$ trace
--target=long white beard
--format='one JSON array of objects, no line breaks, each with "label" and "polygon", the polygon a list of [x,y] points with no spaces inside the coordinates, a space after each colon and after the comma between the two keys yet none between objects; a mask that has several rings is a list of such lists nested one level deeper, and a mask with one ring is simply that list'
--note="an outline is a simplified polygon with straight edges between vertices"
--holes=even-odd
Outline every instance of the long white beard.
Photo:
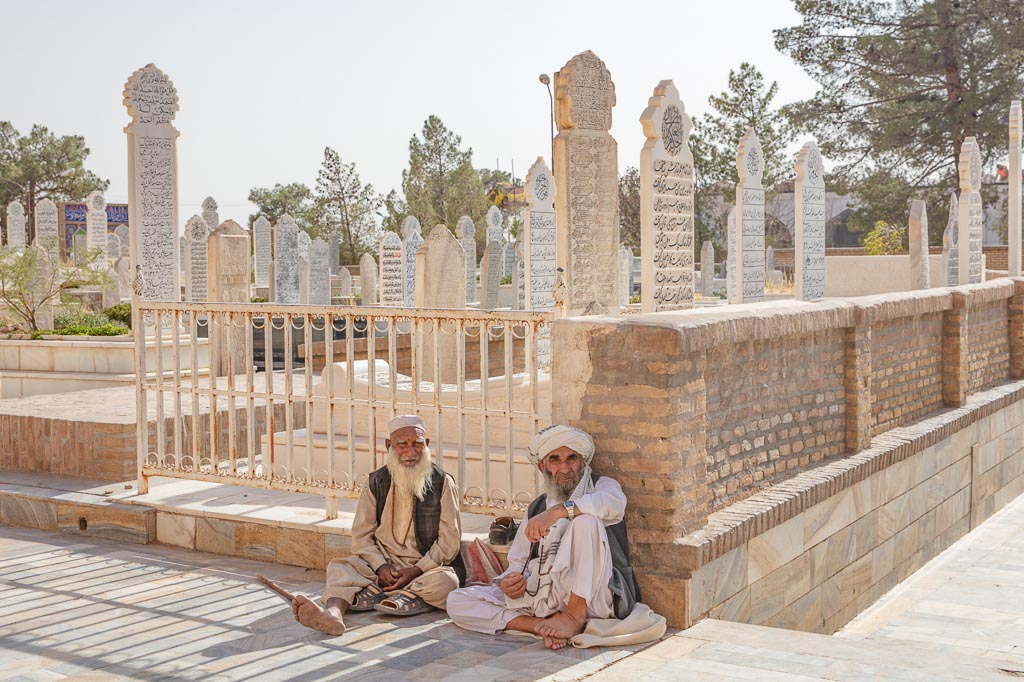
[{"label": "long white beard", "polygon": [[386,460],[386,465],[391,475],[393,484],[399,493],[422,500],[427,492],[432,489],[432,481],[431,472],[432,457],[429,447],[424,447],[422,456],[418,464],[413,467],[403,466],[393,448],[389,448]]},{"label": "long white beard", "polygon": [[556,483],[553,475],[549,471],[544,471],[543,476],[543,487],[549,501],[560,503],[567,501],[578,484],[580,479],[579,477],[570,483],[562,485]]}]

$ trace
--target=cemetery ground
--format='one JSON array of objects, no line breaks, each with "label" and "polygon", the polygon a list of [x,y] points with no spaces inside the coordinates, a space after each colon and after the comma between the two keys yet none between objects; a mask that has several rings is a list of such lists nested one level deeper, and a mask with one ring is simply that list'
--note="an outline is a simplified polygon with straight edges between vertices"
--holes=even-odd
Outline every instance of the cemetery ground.
[{"label": "cemetery ground", "polygon": [[[1024,498],[1017,499],[910,577],[832,637],[710,619],[684,631],[669,631],[662,641],[645,647],[546,650],[538,640],[508,635],[492,637],[458,629],[440,610],[401,620],[372,614],[349,614],[349,632],[337,639],[311,631],[294,622],[287,604],[255,581],[256,574],[266,575],[292,591],[315,595],[322,587],[324,572],[160,545],[137,545],[26,528],[0,526],[0,650],[4,679],[29,680],[258,680],[500,680],[575,679],[652,681],[714,679],[1005,679],[1024,675],[1024,602],[1017,598],[1024,587],[1024,538],[1016,531],[1024,521]],[[105,492],[123,498],[129,495],[108,483],[89,490],[86,481],[25,474],[18,480],[35,483],[36,494],[81,498]],[[9,504],[18,485],[3,484],[0,501]],[[82,489],[77,492],[58,489],[62,482]]]}]

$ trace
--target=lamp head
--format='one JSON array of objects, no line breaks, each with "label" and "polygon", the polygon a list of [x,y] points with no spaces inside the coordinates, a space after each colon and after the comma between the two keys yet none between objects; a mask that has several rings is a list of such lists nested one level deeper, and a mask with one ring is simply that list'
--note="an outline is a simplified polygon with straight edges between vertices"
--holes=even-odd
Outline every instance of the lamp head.
[{"label": "lamp head", "polygon": [[545,73],[541,73],[538,78],[540,83],[544,84],[545,85],[549,85],[550,83],[550,77]]}]

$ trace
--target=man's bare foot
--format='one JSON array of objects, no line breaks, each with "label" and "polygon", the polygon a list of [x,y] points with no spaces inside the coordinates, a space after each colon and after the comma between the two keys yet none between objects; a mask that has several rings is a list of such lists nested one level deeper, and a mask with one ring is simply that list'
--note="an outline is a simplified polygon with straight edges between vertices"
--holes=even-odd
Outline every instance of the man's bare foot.
[{"label": "man's bare foot", "polygon": [[585,624],[585,618],[581,617],[572,610],[567,609],[563,612],[551,616],[543,620],[536,628],[536,633],[545,638],[545,644],[549,645],[547,640],[562,640],[561,646],[549,646],[549,648],[560,648],[565,645],[566,641],[583,631]]},{"label": "man's bare foot", "polygon": [[341,615],[341,611],[336,608],[324,609],[314,602],[301,595],[296,595],[292,603],[292,611],[296,620],[307,627],[317,630],[332,636],[340,636],[345,632],[346,628]]},{"label": "man's bare foot", "polygon": [[568,644],[568,640],[554,637],[543,636],[543,640],[545,647],[553,650],[557,650],[563,648]]}]

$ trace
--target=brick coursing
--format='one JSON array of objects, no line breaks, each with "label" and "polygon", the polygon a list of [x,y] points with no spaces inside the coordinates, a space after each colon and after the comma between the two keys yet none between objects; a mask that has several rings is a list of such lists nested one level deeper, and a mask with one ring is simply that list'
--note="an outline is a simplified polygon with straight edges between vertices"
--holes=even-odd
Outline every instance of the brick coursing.
[{"label": "brick coursing", "polygon": [[920,316],[897,318],[874,324],[871,330],[871,380],[872,436],[918,419],[942,406],[942,335],[943,313],[937,312]]}]

